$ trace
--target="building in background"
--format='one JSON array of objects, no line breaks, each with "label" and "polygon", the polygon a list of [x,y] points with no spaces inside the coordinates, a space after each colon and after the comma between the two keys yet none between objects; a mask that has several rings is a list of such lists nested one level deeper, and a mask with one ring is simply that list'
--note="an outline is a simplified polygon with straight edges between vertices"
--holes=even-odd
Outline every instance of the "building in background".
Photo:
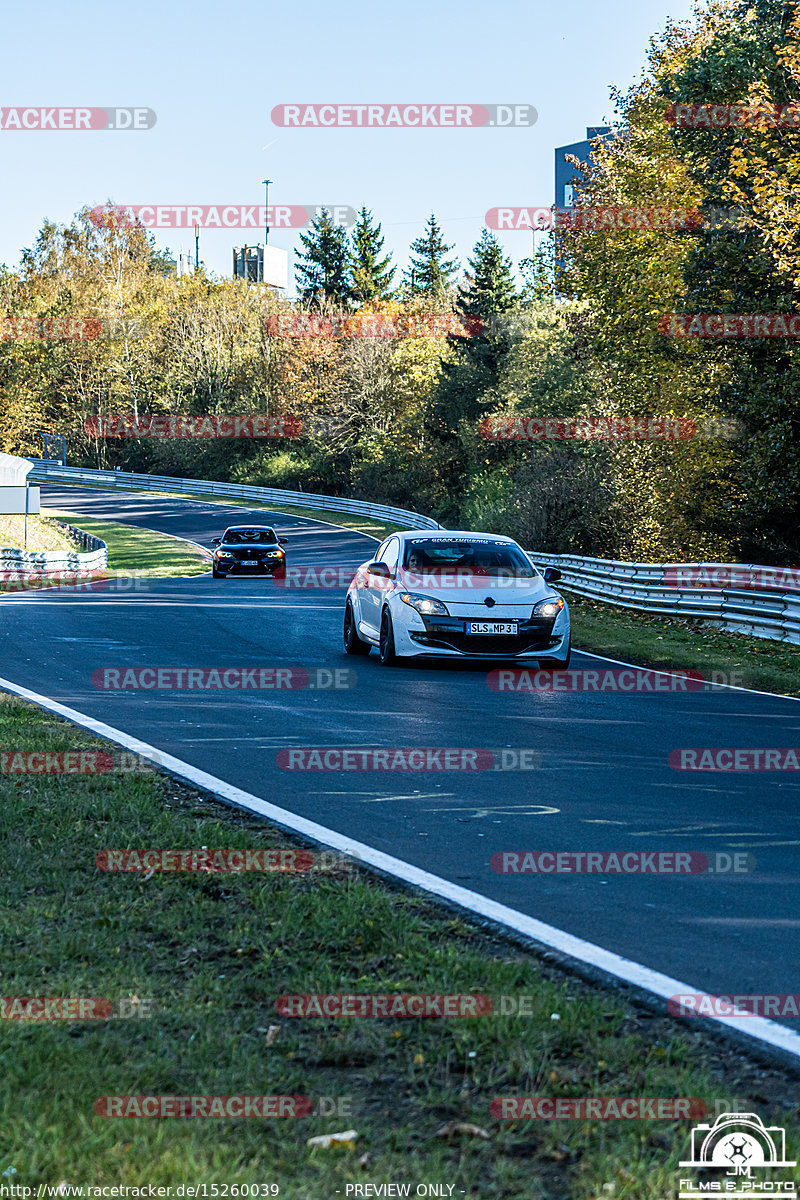
[{"label": "building in background", "polygon": [[195,256],[181,250],[178,255],[176,263],[176,273],[178,278],[195,272]]},{"label": "building in background", "polygon": [[[575,182],[581,179],[580,171],[573,163],[567,162],[566,156],[571,155],[583,162],[592,162],[591,149],[591,141],[598,137],[609,140],[614,136],[609,126],[599,126],[586,128],[586,140],[555,148],[555,204],[556,210],[572,207],[574,202],[573,193]],[[554,263],[557,272],[565,265],[556,248]],[[560,297],[561,293],[556,289],[556,295]]]},{"label": "building in background", "polygon": [[580,174],[574,165],[566,161],[566,156],[571,155],[583,161],[591,161],[591,141],[600,136],[607,140],[614,136],[609,126],[587,127],[585,140],[564,146],[555,149],[555,204],[557,208],[570,207],[573,203],[573,186],[575,181],[580,179]]},{"label": "building in background", "polygon": [[233,277],[252,283],[263,283],[274,289],[285,292],[288,284],[288,252],[273,246],[257,244],[233,249]]}]

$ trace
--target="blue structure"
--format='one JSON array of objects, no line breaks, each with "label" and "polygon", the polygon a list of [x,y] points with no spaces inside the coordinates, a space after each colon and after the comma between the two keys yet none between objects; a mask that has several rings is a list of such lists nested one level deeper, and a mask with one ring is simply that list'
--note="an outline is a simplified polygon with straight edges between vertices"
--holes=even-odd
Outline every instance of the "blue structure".
[{"label": "blue structure", "polygon": [[590,160],[590,142],[598,136],[613,137],[610,126],[587,127],[585,140],[564,146],[555,149],[555,204],[557,208],[572,206],[572,184],[580,177],[574,165],[566,161],[566,155],[572,155],[583,161]]}]

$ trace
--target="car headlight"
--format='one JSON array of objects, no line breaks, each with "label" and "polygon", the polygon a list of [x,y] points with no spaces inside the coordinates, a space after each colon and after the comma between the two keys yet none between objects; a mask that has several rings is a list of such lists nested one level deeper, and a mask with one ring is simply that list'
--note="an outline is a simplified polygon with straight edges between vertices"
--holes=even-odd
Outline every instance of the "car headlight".
[{"label": "car headlight", "polygon": [[231,552],[220,550],[216,550],[216,557],[221,558],[234,558],[233,554]]},{"label": "car headlight", "polygon": [[536,617],[554,618],[564,607],[564,600],[560,597],[552,597],[541,601],[534,606],[533,611],[533,616]]},{"label": "car headlight", "polygon": [[269,551],[266,556],[270,558],[282,557],[284,556],[284,552],[279,550],[280,551]]},{"label": "car headlight", "polygon": [[426,596],[409,593],[402,593],[399,598],[422,615],[449,615],[449,612],[445,604],[434,598]]}]

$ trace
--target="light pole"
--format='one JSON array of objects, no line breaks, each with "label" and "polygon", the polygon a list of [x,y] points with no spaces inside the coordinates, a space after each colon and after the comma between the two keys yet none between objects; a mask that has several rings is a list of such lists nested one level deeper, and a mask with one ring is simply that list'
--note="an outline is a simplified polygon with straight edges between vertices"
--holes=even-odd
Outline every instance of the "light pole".
[{"label": "light pole", "polygon": [[274,181],[267,179],[262,181],[265,186],[266,195],[265,196],[265,249],[268,243],[269,231],[268,200],[268,195],[269,185]]},{"label": "light pole", "polygon": [[200,228],[199,224],[195,224],[194,229],[196,245],[195,272],[199,272],[200,267],[199,252],[199,244]]}]

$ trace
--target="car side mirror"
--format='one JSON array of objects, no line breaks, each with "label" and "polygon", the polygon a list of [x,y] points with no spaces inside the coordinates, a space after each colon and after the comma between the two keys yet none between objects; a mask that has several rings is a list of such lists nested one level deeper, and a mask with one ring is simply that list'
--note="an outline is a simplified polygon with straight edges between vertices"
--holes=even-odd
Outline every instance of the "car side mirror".
[{"label": "car side mirror", "polygon": [[279,537],[278,540],[279,544],[284,545],[288,543],[288,539],[284,537]]},{"label": "car side mirror", "polygon": [[543,576],[545,583],[552,583],[562,579],[562,573],[558,568],[548,567],[544,571]]},{"label": "car side mirror", "polygon": [[213,537],[211,544],[215,546],[219,545],[221,542],[221,538],[219,537],[215,537],[214,539]]},{"label": "car side mirror", "polygon": [[366,570],[369,575],[381,578],[391,578],[391,573],[387,564],[381,562],[373,561],[367,565]]}]

